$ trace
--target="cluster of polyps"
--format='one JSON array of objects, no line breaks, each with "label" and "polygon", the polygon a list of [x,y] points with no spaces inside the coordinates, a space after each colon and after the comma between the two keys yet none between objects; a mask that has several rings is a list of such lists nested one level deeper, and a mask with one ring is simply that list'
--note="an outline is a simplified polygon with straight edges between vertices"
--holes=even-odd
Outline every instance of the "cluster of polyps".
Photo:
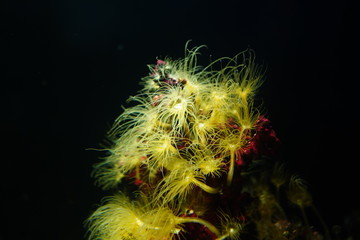
[{"label": "cluster of polyps", "polygon": [[[253,220],[262,239],[283,234],[290,229],[285,216],[279,209],[269,187],[264,182],[265,172],[259,181],[249,169],[253,161],[271,155],[277,144],[278,140],[267,119],[262,116],[254,106],[254,93],[262,83],[262,69],[255,64],[253,52],[249,49],[233,58],[221,58],[203,69],[197,66],[196,59],[199,48],[191,50],[187,50],[186,58],[174,61],[170,59],[158,60],[155,65],[150,66],[150,74],[142,80],[144,87],[140,94],[130,99],[137,101],[138,105],[125,109],[115,123],[109,134],[114,144],[108,149],[110,154],[94,169],[98,184],[104,188],[117,190],[115,196],[107,199],[104,204],[89,218],[90,239],[150,239],[159,240],[176,238],[181,239],[238,239],[244,232],[245,226]],[[282,177],[270,176],[278,190],[285,182]],[[219,71],[211,70],[217,62],[225,66]]]}]

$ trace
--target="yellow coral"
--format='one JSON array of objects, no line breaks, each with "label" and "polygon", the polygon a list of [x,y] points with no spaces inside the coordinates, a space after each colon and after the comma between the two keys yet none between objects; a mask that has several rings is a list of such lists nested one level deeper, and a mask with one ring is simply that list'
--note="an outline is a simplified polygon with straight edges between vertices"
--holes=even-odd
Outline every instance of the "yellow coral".
[{"label": "yellow coral", "polygon": [[179,231],[180,226],[176,220],[176,217],[169,208],[161,207],[153,207],[149,204],[147,199],[143,196],[138,200],[131,200],[122,194],[107,199],[104,205],[98,208],[89,219],[88,222],[90,232],[89,237],[91,239],[116,240],[130,240],[134,239],[138,240],[161,239],[170,239],[175,233]]},{"label": "yellow coral", "polygon": [[[212,63],[208,67],[202,68],[196,64],[200,46],[186,51],[185,59],[174,60],[167,58],[158,61],[157,65],[150,65],[151,74],[142,81],[144,87],[138,95],[129,99],[138,103],[138,105],[127,109],[117,118],[109,134],[113,144],[109,149],[110,155],[95,167],[95,175],[99,184],[106,189],[118,186],[122,179],[131,176],[143,183],[146,189],[138,198],[132,201],[122,194],[108,199],[89,219],[90,239],[125,239],[171,239],[183,230],[182,225],[190,222],[203,225],[219,239],[238,239],[243,226],[235,219],[223,214],[216,222],[222,224],[222,230],[218,230],[212,222],[196,217],[182,217],[177,215],[182,209],[193,189],[214,196],[220,196],[224,184],[231,185],[235,174],[236,153],[245,148],[252,136],[252,131],[260,113],[253,107],[254,93],[261,84],[262,72],[254,63],[253,51],[247,51],[232,58],[223,58]],[[220,61],[227,62],[224,68],[218,71],[209,70]],[[215,178],[220,182],[214,185],[210,180]],[[143,191],[141,185],[138,191]]]}]

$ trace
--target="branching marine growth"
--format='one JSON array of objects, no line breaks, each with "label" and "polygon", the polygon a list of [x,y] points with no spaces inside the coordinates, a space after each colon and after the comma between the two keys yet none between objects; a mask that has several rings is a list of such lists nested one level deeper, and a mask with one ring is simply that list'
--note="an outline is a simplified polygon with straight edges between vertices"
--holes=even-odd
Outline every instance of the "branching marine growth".
[{"label": "branching marine growth", "polygon": [[[103,203],[88,219],[89,239],[123,240],[167,240],[172,239],[209,240],[240,239],[321,239],[321,235],[312,230],[307,219],[305,208],[312,206],[311,196],[300,178],[288,175],[283,165],[273,160],[279,141],[268,120],[254,104],[254,96],[262,82],[264,72],[261,66],[256,65],[253,50],[247,50],[231,58],[221,58],[203,69],[196,64],[200,46],[191,50],[187,49],[185,58],[179,60],[163,59],[150,66],[150,74],[142,80],[144,87],[138,95],[129,99],[139,104],[125,110],[116,120],[108,135],[113,144],[107,149],[109,155],[95,167],[94,175],[98,184],[107,190],[114,189],[114,196],[106,198]],[[282,206],[286,199],[298,208],[299,218],[292,218]],[[212,70],[220,62],[223,67],[219,70]]]}]

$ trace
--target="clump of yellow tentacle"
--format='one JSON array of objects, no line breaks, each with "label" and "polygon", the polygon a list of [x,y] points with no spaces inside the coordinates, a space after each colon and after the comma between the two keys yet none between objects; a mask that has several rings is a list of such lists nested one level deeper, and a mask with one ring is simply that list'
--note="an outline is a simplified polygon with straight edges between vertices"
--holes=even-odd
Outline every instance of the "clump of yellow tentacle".
[{"label": "clump of yellow tentacle", "polygon": [[[103,205],[96,210],[88,220],[90,239],[104,239],[115,240],[126,239],[161,240],[177,238],[182,239],[239,239],[251,217],[257,228],[259,239],[287,239],[299,233],[289,233],[289,227],[286,215],[278,202],[279,190],[289,180],[277,170],[270,174],[263,174],[260,180],[250,167],[253,163],[268,152],[261,150],[261,142],[270,139],[278,140],[268,125],[268,120],[261,116],[259,109],[254,106],[255,93],[262,82],[263,73],[262,68],[256,65],[253,52],[248,50],[239,54],[233,58],[222,58],[201,69],[196,63],[199,47],[187,51],[185,58],[177,60],[166,59],[157,61],[156,65],[149,66],[150,74],[141,81],[144,87],[138,95],[129,99],[139,104],[124,110],[108,134],[113,143],[108,149],[109,155],[100,163],[96,165],[94,174],[97,179],[97,183],[105,189],[116,189],[115,196],[106,199]],[[311,199],[304,187],[293,180],[291,184],[291,200],[303,208],[311,204]],[[219,62],[223,67],[217,71],[212,70]],[[269,179],[265,185],[266,175]]]}]

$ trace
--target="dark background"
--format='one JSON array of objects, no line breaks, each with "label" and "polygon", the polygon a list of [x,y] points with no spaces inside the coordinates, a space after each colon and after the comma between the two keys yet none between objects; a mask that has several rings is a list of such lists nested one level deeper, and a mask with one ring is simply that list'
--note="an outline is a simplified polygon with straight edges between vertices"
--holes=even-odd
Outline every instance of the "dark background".
[{"label": "dark background", "polygon": [[3,104],[1,122],[2,153],[1,160],[1,218],[6,220],[1,226],[0,239],[82,239],[85,231],[81,224],[106,194],[93,185],[94,180],[89,176],[93,165],[102,154],[85,149],[99,146],[113,121],[121,112],[126,99],[140,90],[139,79],[148,74],[146,64],[155,63],[156,57],[171,56],[175,58],[183,57],[184,47],[187,40],[192,39],[192,46],[205,44],[209,47],[203,50],[200,62],[202,66],[219,57],[232,56],[249,47],[255,50],[258,62],[267,66],[267,78],[258,96],[264,103],[266,114],[271,120],[283,145],[283,156],[295,172],[307,179],[314,197],[314,201],[329,225],[345,225],[351,215],[359,211],[358,182],[358,137],[357,68],[358,59],[355,53],[355,35],[359,27],[354,23],[355,5],[350,1],[304,1],[298,0],[262,1],[151,1],[97,0],[17,1],[4,0],[0,2],[1,12],[1,100]]}]

